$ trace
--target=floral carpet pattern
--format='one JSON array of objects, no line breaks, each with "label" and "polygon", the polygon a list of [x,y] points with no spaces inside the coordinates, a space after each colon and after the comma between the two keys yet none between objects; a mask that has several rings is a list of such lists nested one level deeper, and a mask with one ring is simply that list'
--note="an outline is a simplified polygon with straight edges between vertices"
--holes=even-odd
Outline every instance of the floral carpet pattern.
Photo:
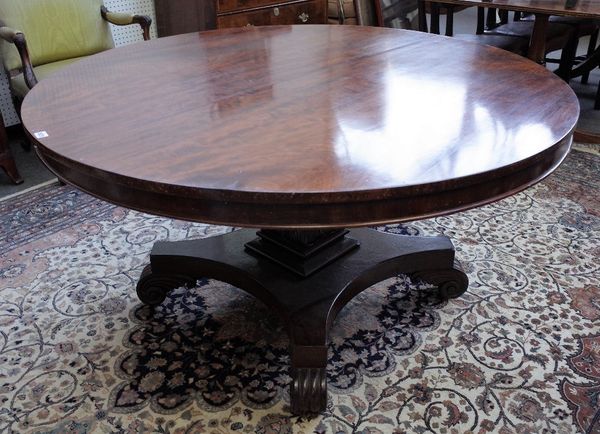
[{"label": "floral carpet pattern", "polygon": [[425,284],[399,276],[367,289],[343,309],[331,330],[328,372],[329,398],[327,411],[311,419],[289,416],[289,360],[287,337],[278,320],[262,304],[240,290],[218,281],[201,280],[193,290],[177,289],[153,313],[135,298],[135,285],[154,241],[206,237],[232,229],[153,217],[107,204],[70,187],[48,186],[0,203],[0,433],[283,433],[600,433],[600,156],[574,151],[557,172],[540,184],[503,201],[456,215],[376,229],[391,233],[451,236],[471,285],[459,299],[441,301]]}]

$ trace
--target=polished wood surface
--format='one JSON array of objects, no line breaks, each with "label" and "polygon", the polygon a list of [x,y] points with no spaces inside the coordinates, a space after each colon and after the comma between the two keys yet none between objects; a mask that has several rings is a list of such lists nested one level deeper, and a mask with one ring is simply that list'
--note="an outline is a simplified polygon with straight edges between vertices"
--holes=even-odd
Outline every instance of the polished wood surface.
[{"label": "polished wood surface", "polygon": [[[580,107],[570,87],[539,65],[501,50],[422,33],[381,28],[321,25],[229,29],[163,38],[94,55],[47,78],[29,93],[22,108],[23,122],[44,161],[62,178],[99,197],[135,209],[168,216],[235,226],[266,227],[345,227],[407,220],[459,211],[504,197],[535,183],[554,169],[567,154]],[[36,140],[34,135],[43,130],[48,136]]]}]

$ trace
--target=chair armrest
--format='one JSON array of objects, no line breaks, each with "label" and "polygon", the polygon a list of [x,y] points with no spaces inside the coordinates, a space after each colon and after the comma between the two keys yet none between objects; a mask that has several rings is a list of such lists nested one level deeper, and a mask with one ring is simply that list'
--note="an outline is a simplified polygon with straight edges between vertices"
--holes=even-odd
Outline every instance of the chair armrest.
[{"label": "chair armrest", "polygon": [[22,64],[22,70],[25,82],[28,88],[31,89],[36,85],[38,81],[34,73],[29,54],[26,41],[25,36],[22,32],[6,26],[0,26],[0,37],[6,41],[14,44],[20,56]]},{"label": "chair armrest", "polygon": [[150,27],[152,22],[151,18],[145,15],[136,15],[127,13],[123,13],[111,12],[107,10],[105,6],[101,6],[101,12],[102,18],[111,23],[115,25],[122,26],[133,24],[139,24],[143,32],[143,36],[144,40],[150,40]]}]

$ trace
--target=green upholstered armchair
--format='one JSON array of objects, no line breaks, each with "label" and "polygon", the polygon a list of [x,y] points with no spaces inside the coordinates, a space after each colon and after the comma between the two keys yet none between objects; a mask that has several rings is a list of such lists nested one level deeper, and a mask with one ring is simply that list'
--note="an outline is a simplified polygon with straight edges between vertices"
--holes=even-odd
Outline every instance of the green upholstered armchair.
[{"label": "green upholstered armchair", "polygon": [[15,96],[22,97],[39,81],[54,71],[86,56],[115,47],[108,24],[125,25],[137,23],[142,27],[144,39],[149,39],[149,29],[151,22],[150,17],[108,12],[100,0],[0,0],[0,37],[2,41],[0,48],[5,68],[10,75],[11,87]]},{"label": "green upholstered armchair", "polygon": [[[147,16],[108,12],[100,0],[0,0],[0,51],[5,69],[8,75],[12,94],[18,111],[22,99],[35,84],[53,72],[82,58],[115,47],[108,23],[119,25],[140,24],[144,39],[148,41],[151,19]],[[8,149],[0,133],[0,155]],[[8,173],[7,167],[0,164]]]}]

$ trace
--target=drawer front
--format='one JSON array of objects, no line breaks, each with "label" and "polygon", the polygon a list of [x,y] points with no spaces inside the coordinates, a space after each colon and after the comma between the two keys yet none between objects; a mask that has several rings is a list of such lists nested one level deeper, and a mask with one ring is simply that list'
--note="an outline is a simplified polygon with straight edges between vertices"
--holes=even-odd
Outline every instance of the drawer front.
[{"label": "drawer front", "polygon": [[292,4],[264,9],[248,12],[226,15],[217,17],[217,24],[218,28],[233,27],[240,27],[254,25],[258,26],[263,25],[307,24],[322,24],[326,22],[326,12],[323,1],[319,0]]},{"label": "drawer front", "polygon": [[238,11],[272,5],[283,2],[282,0],[217,0],[216,4],[218,13]]}]

